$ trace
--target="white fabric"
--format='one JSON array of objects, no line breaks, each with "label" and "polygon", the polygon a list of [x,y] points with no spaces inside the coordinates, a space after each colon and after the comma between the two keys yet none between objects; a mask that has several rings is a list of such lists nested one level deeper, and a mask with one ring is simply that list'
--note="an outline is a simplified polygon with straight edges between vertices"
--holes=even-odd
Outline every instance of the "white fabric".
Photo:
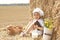
[{"label": "white fabric", "polygon": [[39,19],[38,21],[42,27],[46,27],[44,25],[44,23],[43,19]]},{"label": "white fabric", "polygon": [[32,31],[33,34],[37,33],[37,35],[42,35],[42,31],[36,29]]},{"label": "white fabric", "polygon": [[33,11],[33,15],[36,11],[37,12],[41,15],[39,16],[44,16],[44,12],[39,8],[35,8]]},{"label": "white fabric", "polygon": [[42,32],[36,29],[32,31],[32,38],[37,38],[39,36],[37,35],[42,35]]}]

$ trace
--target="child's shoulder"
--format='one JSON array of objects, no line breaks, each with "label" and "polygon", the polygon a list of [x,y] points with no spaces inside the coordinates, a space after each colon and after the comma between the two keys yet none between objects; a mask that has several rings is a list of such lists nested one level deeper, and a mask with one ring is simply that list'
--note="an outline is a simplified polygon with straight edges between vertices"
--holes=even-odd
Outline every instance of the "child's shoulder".
[{"label": "child's shoulder", "polygon": [[44,21],[44,19],[40,19],[37,21]]}]

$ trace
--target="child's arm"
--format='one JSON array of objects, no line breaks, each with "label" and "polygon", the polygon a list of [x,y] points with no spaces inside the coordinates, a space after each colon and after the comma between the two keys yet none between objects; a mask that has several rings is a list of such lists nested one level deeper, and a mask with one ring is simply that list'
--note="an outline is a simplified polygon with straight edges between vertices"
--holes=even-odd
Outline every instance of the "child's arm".
[{"label": "child's arm", "polygon": [[43,30],[43,28],[41,27],[36,27],[38,28],[36,29]]},{"label": "child's arm", "polygon": [[27,26],[29,28],[25,28],[27,29],[26,32],[27,33],[29,33],[33,28],[34,23],[38,20],[33,20],[29,22]]},{"label": "child's arm", "polygon": [[36,25],[35,26],[36,29],[43,30],[43,27],[38,27],[40,26]]}]

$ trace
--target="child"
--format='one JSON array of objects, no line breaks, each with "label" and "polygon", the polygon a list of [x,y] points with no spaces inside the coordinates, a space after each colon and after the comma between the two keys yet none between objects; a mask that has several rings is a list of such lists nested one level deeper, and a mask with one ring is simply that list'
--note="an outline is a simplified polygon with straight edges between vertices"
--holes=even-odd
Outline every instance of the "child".
[{"label": "child", "polygon": [[[36,8],[33,10],[33,20],[30,21],[27,26],[28,27],[27,30],[20,35],[25,34],[30,32],[32,33],[32,36],[34,34],[36,35],[35,33],[37,33],[38,35],[42,35],[43,27],[44,27],[43,19],[42,16],[44,16],[44,12],[40,8]],[[36,32],[34,33],[34,32]]]}]

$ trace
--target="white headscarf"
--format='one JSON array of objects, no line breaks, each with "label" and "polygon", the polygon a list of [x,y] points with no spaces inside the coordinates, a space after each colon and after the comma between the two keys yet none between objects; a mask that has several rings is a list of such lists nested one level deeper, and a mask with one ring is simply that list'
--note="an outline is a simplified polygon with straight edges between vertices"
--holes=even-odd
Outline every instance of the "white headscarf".
[{"label": "white headscarf", "polygon": [[41,15],[39,16],[44,16],[44,12],[39,8],[35,8],[33,11],[33,15],[36,11],[37,12]]}]

